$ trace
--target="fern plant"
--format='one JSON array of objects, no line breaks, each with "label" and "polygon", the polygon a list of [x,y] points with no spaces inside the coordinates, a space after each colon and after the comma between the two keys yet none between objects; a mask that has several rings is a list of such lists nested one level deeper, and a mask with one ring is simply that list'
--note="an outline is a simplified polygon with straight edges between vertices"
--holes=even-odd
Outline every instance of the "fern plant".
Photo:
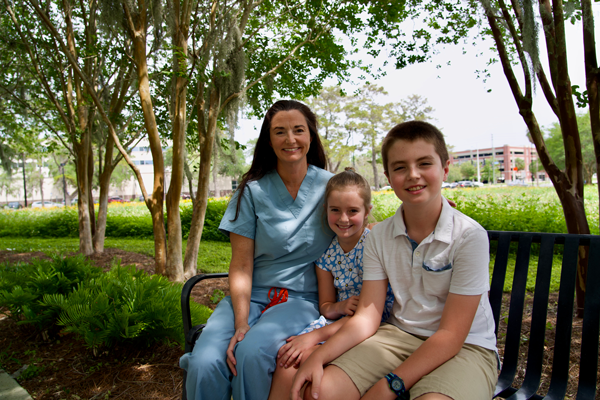
[{"label": "fern plant", "polygon": [[[44,296],[42,304],[48,307],[56,307],[60,309],[60,316],[58,322],[65,332],[73,332],[82,338],[86,344],[95,354],[103,347],[111,347],[118,343],[139,344],[147,345],[156,341],[170,339],[183,343],[183,333],[180,302],[181,284],[175,284],[160,276],[149,276],[145,272],[136,270],[134,266],[124,267],[117,265],[108,272],[85,282],[81,282],[70,295],[57,294]],[[193,303],[192,316],[196,323],[204,323],[212,311],[206,307]]]},{"label": "fern plant", "polygon": [[70,257],[56,255],[50,260],[35,260],[30,264],[18,264],[11,265],[7,263],[0,265],[0,307],[4,307],[8,310],[7,314],[19,324],[33,324],[36,328],[43,330],[54,324],[58,314],[58,308],[42,305],[40,302],[45,294],[69,294],[79,282],[87,280],[99,275],[102,270],[92,265],[81,255]]}]

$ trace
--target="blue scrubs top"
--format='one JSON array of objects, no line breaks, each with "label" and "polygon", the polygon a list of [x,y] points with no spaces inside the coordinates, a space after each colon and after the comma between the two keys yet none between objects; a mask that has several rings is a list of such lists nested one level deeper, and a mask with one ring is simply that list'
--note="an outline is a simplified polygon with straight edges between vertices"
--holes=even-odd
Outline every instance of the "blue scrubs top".
[{"label": "blue scrubs top", "polygon": [[231,222],[235,216],[238,192],[234,193],[218,228],[226,235],[232,232],[254,240],[254,254],[253,289],[268,289],[272,287],[279,287],[298,292],[318,293],[316,275],[313,263],[319,258],[328,247],[334,235],[327,224],[324,212],[323,201],[326,184],[333,174],[310,164],[295,200],[291,196],[277,172],[273,170],[257,181],[250,181],[243,192],[238,220]]}]

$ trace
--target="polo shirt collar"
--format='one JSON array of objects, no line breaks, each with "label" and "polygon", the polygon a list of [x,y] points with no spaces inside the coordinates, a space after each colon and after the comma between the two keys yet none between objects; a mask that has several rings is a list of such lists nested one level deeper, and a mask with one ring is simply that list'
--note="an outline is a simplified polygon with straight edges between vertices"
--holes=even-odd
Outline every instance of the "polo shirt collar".
[{"label": "polo shirt collar", "polygon": [[[433,240],[449,243],[451,242],[451,235],[453,227],[453,210],[444,196],[442,196],[442,210],[434,231],[434,235]],[[393,217],[393,237],[397,237],[402,235],[407,236],[407,229],[404,221],[402,212],[403,208],[402,204],[398,209]]]}]

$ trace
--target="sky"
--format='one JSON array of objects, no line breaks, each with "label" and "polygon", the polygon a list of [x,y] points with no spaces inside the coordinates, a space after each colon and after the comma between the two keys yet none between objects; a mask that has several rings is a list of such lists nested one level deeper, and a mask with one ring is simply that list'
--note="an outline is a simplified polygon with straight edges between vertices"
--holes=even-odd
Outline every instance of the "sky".
[{"label": "sky", "polygon": [[[440,50],[428,62],[397,70],[391,65],[385,68],[387,75],[374,83],[385,88],[389,95],[381,99],[382,102],[397,102],[413,94],[417,94],[428,99],[429,104],[434,108],[432,123],[442,130],[445,136],[447,144],[453,146],[455,151],[492,147],[492,140],[495,148],[506,144],[514,146],[529,146],[530,143],[526,136],[527,128],[520,114],[501,67],[499,63],[487,66],[487,60],[498,55],[487,49],[492,42],[488,42],[476,48],[469,44],[464,46],[451,46]],[[569,71],[573,85],[577,85],[585,91],[585,74],[583,62],[582,25],[567,25]],[[558,121],[548,105],[539,86],[534,97],[534,111],[540,125],[548,128]],[[240,127],[236,132],[236,140],[244,144],[249,140],[258,136],[261,120],[240,119]],[[361,84],[356,78],[343,85],[347,93],[351,93]],[[491,75],[485,82],[476,76],[476,70],[481,70],[489,68]],[[545,52],[545,43],[540,40],[541,60],[547,59]],[[596,21],[600,20],[600,8],[594,4]],[[520,78],[522,74],[520,67],[516,67],[515,74]],[[596,37],[600,37],[600,29],[596,23]],[[325,85],[334,85],[336,81],[327,81]],[[383,62],[381,58],[374,61],[376,65]],[[544,67],[549,77],[548,67]],[[463,47],[468,51],[463,54]],[[582,113],[587,110],[577,109]],[[484,55],[476,55],[483,51]]]}]

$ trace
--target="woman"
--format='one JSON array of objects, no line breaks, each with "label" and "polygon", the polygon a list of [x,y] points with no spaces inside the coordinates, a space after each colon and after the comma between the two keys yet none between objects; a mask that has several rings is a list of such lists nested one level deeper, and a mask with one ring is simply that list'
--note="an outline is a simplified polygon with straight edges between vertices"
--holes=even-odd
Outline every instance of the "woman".
[{"label": "woman", "polygon": [[266,113],[257,143],[251,168],[244,176],[238,190],[234,195],[221,222],[220,229],[231,238],[232,258],[229,271],[231,295],[222,300],[210,318],[192,353],[185,354],[180,361],[181,367],[187,370],[186,392],[189,399],[230,399],[232,392],[234,400],[267,398],[278,351],[288,337],[296,334],[319,316],[317,283],[313,263],[329,245],[333,235],[323,219],[323,197],[326,184],[332,175],[325,170],[326,158],[316,127],[316,117],[307,106],[295,101],[288,100],[275,103]]}]

